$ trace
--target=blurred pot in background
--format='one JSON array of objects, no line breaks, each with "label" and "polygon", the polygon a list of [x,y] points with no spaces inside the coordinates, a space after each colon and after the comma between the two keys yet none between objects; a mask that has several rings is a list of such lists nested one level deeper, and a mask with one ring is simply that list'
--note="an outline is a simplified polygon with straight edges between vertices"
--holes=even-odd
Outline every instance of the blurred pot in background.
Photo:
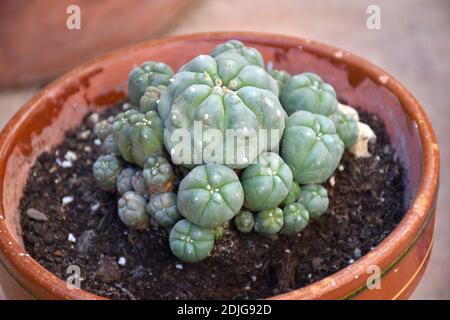
[{"label": "blurred pot in background", "polygon": [[[158,34],[167,27],[193,0],[108,0],[102,1],[80,0],[13,0],[15,1],[0,1],[0,88],[15,87],[47,80],[97,55],[122,46],[127,45]],[[80,9],[81,29],[68,29],[66,23],[72,12],[66,13],[69,5],[77,5]]]}]

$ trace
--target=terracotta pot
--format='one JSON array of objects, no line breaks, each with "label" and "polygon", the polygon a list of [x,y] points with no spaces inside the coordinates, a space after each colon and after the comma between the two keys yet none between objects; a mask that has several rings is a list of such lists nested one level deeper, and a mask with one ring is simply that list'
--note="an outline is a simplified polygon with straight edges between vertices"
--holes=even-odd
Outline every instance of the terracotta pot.
[{"label": "terracotta pot", "polygon": [[[146,60],[160,60],[169,64],[175,69],[200,53],[207,53],[218,43],[231,38],[239,39],[261,50],[267,61],[272,61],[275,66],[295,73],[306,70],[316,72],[334,85],[340,98],[351,104],[377,114],[384,120],[393,144],[406,168],[408,183],[406,201],[410,208],[401,222],[386,239],[369,253],[341,271],[308,286],[273,298],[278,299],[382,299],[400,299],[409,297],[421,278],[429,259],[434,235],[435,213],[439,174],[439,150],[431,125],[422,108],[413,96],[397,81],[384,71],[368,62],[345,51],[315,42],[291,37],[251,33],[230,32],[188,35],[147,42],[117,51],[82,66],[57,80],[32,98],[5,127],[0,137],[0,281],[7,298],[72,299],[100,299],[96,295],[80,290],[69,290],[64,282],[48,271],[26,254],[22,242],[19,220],[19,203],[30,167],[40,153],[61,142],[66,131],[79,125],[86,114],[117,102],[126,96],[126,79],[131,67]],[[366,288],[366,280],[372,275],[370,266],[379,266],[382,275],[381,290]]]},{"label": "terracotta pot", "polygon": [[[114,0],[102,1],[80,0],[15,0],[15,1],[0,1],[0,41],[1,45],[0,56],[0,87],[12,87],[49,79],[84,62],[98,55],[119,47],[140,41],[157,34],[164,30],[193,0]],[[81,13],[81,30],[69,30],[66,26],[66,22],[70,14],[66,13],[68,5],[79,5]]]}]

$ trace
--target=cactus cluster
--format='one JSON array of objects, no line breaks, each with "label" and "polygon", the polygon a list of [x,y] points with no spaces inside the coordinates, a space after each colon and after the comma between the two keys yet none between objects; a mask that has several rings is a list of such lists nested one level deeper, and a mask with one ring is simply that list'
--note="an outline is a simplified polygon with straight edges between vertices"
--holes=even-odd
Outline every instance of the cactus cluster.
[{"label": "cactus cluster", "polygon": [[[171,250],[176,257],[187,262],[198,262],[208,257],[215,245],[232,228],[243,234],[254,231],[264,236],[276,239],[278,235],[295,236],[305,228],[311,219],[317,219],[327,211],[329,203],[327,191],[321,184],[330,178],[339,164],[345,148],[353,147],[358,137],[358,113],[352,114],[340,107],[333,87],[311,72],[292,76],[284,70],[266,69],[262,55],[257,49],[246,47],[241,41],[231,40],[215,47],[209,55],[200,55],[183,66],[175,73],[165,63],[149,61],[133,69],[129,74],[128,89],[131,109],[120,114],[112,121],[102,121],[96,125],[95,132],[102,143],[103,154],[93,166],[93,174],[100,188],[117,194],[119,219],[129,228],[150,230],[150,226],[166,229]],[[202,129],[213,129],[220,133],[230,129],[276,129],[282,133],[274,142],[260,141],[256,154],[249,158],[244,151],[251,143],[247,140],[231,149],[218,145],[218,141],[203,135],[199,138],[188,138],[192,151],[181,158],[174,150],[173,133],[178,129],[195,132],[195,121],[200,121]],[[198,152],[202,153],[207,149],[223,151],[222,158],[206,158],[196,159]],[[185,177],[175,176],[175,166],[184,166]],[[228,158],[230,151],[235,162],[220,161]]]}]

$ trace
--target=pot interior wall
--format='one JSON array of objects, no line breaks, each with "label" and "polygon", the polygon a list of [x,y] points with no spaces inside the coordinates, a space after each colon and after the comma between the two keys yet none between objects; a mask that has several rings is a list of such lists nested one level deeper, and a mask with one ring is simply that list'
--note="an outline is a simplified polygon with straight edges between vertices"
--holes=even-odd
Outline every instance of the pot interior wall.
[{"label": "pot interior wall", "polygon": [[[8,142],[8,153],[5,176],[3,182],[4,200],[3,206],[9,210],[6,214],[7,226],[18,242],[22,244],[21,237],[19,203],[28,175],[29,168],[41,153],[50,149],[62,140],[66,131],[79,125],[86,114],[91,111],[117,102],[125,98],[127,76],[132,66],[136,65],[146,60],[154,60],[166,62],[175,70],[198,54],[207,53],[218,43],[223,42],[225,38],[217,37],[206,41],[202,40],[166,42],[160,43],[155,46],[141,45],[128,50],[122,50],[120,54],[114,53],[106,59],[101,59],[86,68],[82,68],[65,77],[55,85],[51,85],[32,101],[31,105],[38,105],[32,110],[28,109],[21,112],[28,117],[23,117],[12,129],[16,133]],[[326,51],[307,41],[301,43],[296,40],[258,38],[254,36],[240,38],[248,44],[262,51],[266,62],[273,63],[274,67],[297,73],[308,71],[317,73],[334,86],[341,101],[368,111],[375,113],[382,118],[391,137],[391,142],[407,170],[408,183],[407,194],[404,200],[409,205],[418,188],[422,167],[421,147],[417,126],[402,109],[401,101],[383,85],[390,80],[387,75],[367,76],[368,72],[361,67],[344,63],[347,53],[340,51]]]}]

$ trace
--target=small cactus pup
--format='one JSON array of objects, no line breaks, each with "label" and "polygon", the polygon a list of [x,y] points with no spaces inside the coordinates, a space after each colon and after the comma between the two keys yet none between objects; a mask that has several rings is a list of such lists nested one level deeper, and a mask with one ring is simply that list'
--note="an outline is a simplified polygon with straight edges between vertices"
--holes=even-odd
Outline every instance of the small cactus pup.
[{"label": "small cactus pup", "polygon": [[318,218],[327,211],[329,204],[329,200],[328,196],[327,191],[323,186],[315,184],[311,184],[302,186],[301,192],[297,202],[301,203],[309,212],[309,217],[312,219],[316,219]]},{"label": "small cactus pup", "polygon": [[101,150],[106,154],[111,154],[120,155],[120,152],[118,146],[114,137],[113,134],[108,134],[110,135],[107,135],[102,144]]},{"label": "small cactus pup", "polygon": [[147,199],[149,198],[149,192],[143,175],[143,171],[141,170],[137,170],[133,176],[132,175],[131,183],[133,190],[140,195]]},{"label": "small cactus pup", "polygon": [[178,208],[183,217],[196,224],[203,227],[212,228],[223,225],[237,214],[242,207],[244,200],[244,193],[238,177],[233,170],[223,165],[215,164],[199,165],[189,172],[180,183],[178,191],[177,200]]},{"label": "small cactus pup", "polygon": [[112,125],[106,120],[105,120],[98,122],[94,127],[94,132],[98,139],[99,139],[102,141],[104,141],[108,135],[112,132]]},{"label": "small cactus pup", "polygon": [[282,139],[281,154],[282,157],[292,170],[295,181],[301,184],[322,183],[328,179],[333,173],[337,167],[342,157],[344,150],[344,144],[337,134],[333,122],[327,117],[305,111],[297,111],[288,118],[286,125],[286,129]]},{"label": "small cactus pup", "polygon": [[276,235],[282,228],[284,223],[284,219],[283,212],[279,207],[275,207],[259,212],[256,217],[255,231],[265,236],[271,237]]},{"label": "small cactus pup", "polygon": [[159,225],[165,228],[171,227],[178,221],[182,218],[178,210],[177,205],[177,197],[175,193],[171,192],[165,192],[151,195],[150,200],[146,207],[147,212],[157,223]]},{"label": "small cactus pup", "polygon": [[173,170],[170,164],[167,159],[162,156],[156,156],[148,158],[144,166],[143,175],[147,186],[150,193],[159,193],[164,192],[171,191],[173,186],[174,176]]},{"label": "small cactus pup", "polygon": [[126,192],[133,191],[132,180],[133,177],[137,170],[134,168],[130,167],[122,170],[118,176],[116,186],[117,191],[122,197]]},{"label": "small cactus pup", "polygon": [[149,221],[149,216],[146,212],[145,208],[146,204],[145,198],[137,193],[132,191],[129,191],[122,196],[119,200],[118,205],[118,214],[120,219],[124,224],[130,228],[135,229],[143,229],[147,228]]},{"label": "small cactus pup", "polygon": [[146,89],[151,86],[155,86],[162,85],[167,86],[170,82],[170,78],[172,77],[173,73],[172,69],[167,65],[160,62],[148,61],[143,63],[139,66],[132,69],[129,75],[128,80],[128,84],[129,98],[131,103],[136,106],[139,106],[141,97],[145,94]]},{"label": "small cactus pup", "polygon": [[157,107],[162,93],[167,87],[163,85],[160,85],[156,86],[148,86],[144,93],[140,99],[139,106],[139,111],[143,113],[146,113],[150,111],[157,111]]},{"label": "small cactus pup", "polygon": [[171,230],[169,238],[169,242],[172,253],[181,260],[186,262],[193,263],[201,261],[207,258],[214,246],[214,232],[212,229],[206,228],[196,225],[185,219],[184,219],[177,222]]},{"label": "small cactus pup", "polygon": [[283,88],[283,91],[280,98],[283,106],[288,114],[290,115],[300,110],[308,111],[317,114],[321,114],[327,116],[335,112],[338,103],[336,98],[336,94],[332,86],[324,82],[318,75],[311,73],[303,73],[293,76],[287,80]]},{"label": "small cactus pup", "polygon": [[295,202],[297,203],[291,203],[285,206],[283,210],[284,222],[282,229],[280,231],[281,234],[288,236],[292,236],[298,233],[306,227],[309,221],[309,214],[305,207],[301,203]]},{"label": "small cactus pup", "polygon": [[268,73],[274,78],[277,83],[279,90],[279,95],[281,95],[283,91],[284,87],[284,86],[288,80],[292,77],[288,72],[283,70],[271,69],[272,70],[268,70]]},{"label": "small cactus pup", "polygon": [[268,152],[260,154],[255,164],[252,164],[243,171],[241,178],[242,186],[244,190],[245,199],[244,203],[247,208],[253,211],[258,211],[275,207],[279,205],[287,196],[292,185],[293,178],[292,171],[279,155],[271,152]]},{"label": "small cactus pup", "polygon": [[121,155],[128,162],[135,163],[143,168],[146,159],[150,156],[158,154],[162,151],[163,145],[163,124],[157,112],[151,111],[145,114],[139,112],[135,110],[129,110],[118,115],[113,124],[113,133]]},{"label": "small cactus pup", "polygon": [[296,202],[300,194],[301,190],[301,189],[298,183],[294,181],[293,182],[288,194],[281,204],[281,206],[285,206],[291,203],[292,203]]},{"label": "small cactus pup", "polygon": [[[173,163],[189,167],[194,164],[219,163],[234,168],[244,168],[254,161],[259,154],[277,147],[284,129],[286,114],[278,99],[278,86],[276,82],[261,65],[260,56],[256,49],[246,48],[239,42],[229,42],[213,50],[213,55],[200,55],[183,66],[173,77],[173,81],[162,94],[158,107],[158,111],[165,124],[164,143],[172,158]],[[176,133],[182,131],[192,133],[183,142],[186,152],[175,152],[181,140]],[[267,129],[272,139],[259,139],[258,143],[253,143],[260,133],[260,129]],[[219,155],[209,156],[209,150],[223,150],[226,145],[232,145]],[[217,132],[221,137],[217,138],[207,135],[212,131]],[[195,135],[196,127],[201,128],[204,134]],[[238,142],[233,144],[236,135]],[[249,148],[256,152],[248,152]]]},{"label": "small cactus pup", "polygon": [[338,111],[333,114],[329,117],[334,122],[336,128],[336,132],[344,144],[347,149],[352,147],[356,142],[358,138],[359,132],[358,121],[352,116]]},{"label": "small cactus pup", "polygon": [[214,239],[216,240],[218,240],[222,239],[225,233],[225,226],[218,226],[212,229],[214,233]]},{"label": "small cactus pup", "polygon": [[243,233],[248,233],[252,231],[254,227],[255,223],[255,220],[253,214],[249,211],[244,211],[246,210],[242,211],[241,211],[235,216],[234,221],[235,226],[237,230]]},{"label": "small cactus pup", "polygon": [[113,155],[101,155],[93,165],[93,174],[98,186],[105,191],[114,192],[116,191],[116,181],[119,174],[122,169],[122,165],[119,159],[118,159]]}]

